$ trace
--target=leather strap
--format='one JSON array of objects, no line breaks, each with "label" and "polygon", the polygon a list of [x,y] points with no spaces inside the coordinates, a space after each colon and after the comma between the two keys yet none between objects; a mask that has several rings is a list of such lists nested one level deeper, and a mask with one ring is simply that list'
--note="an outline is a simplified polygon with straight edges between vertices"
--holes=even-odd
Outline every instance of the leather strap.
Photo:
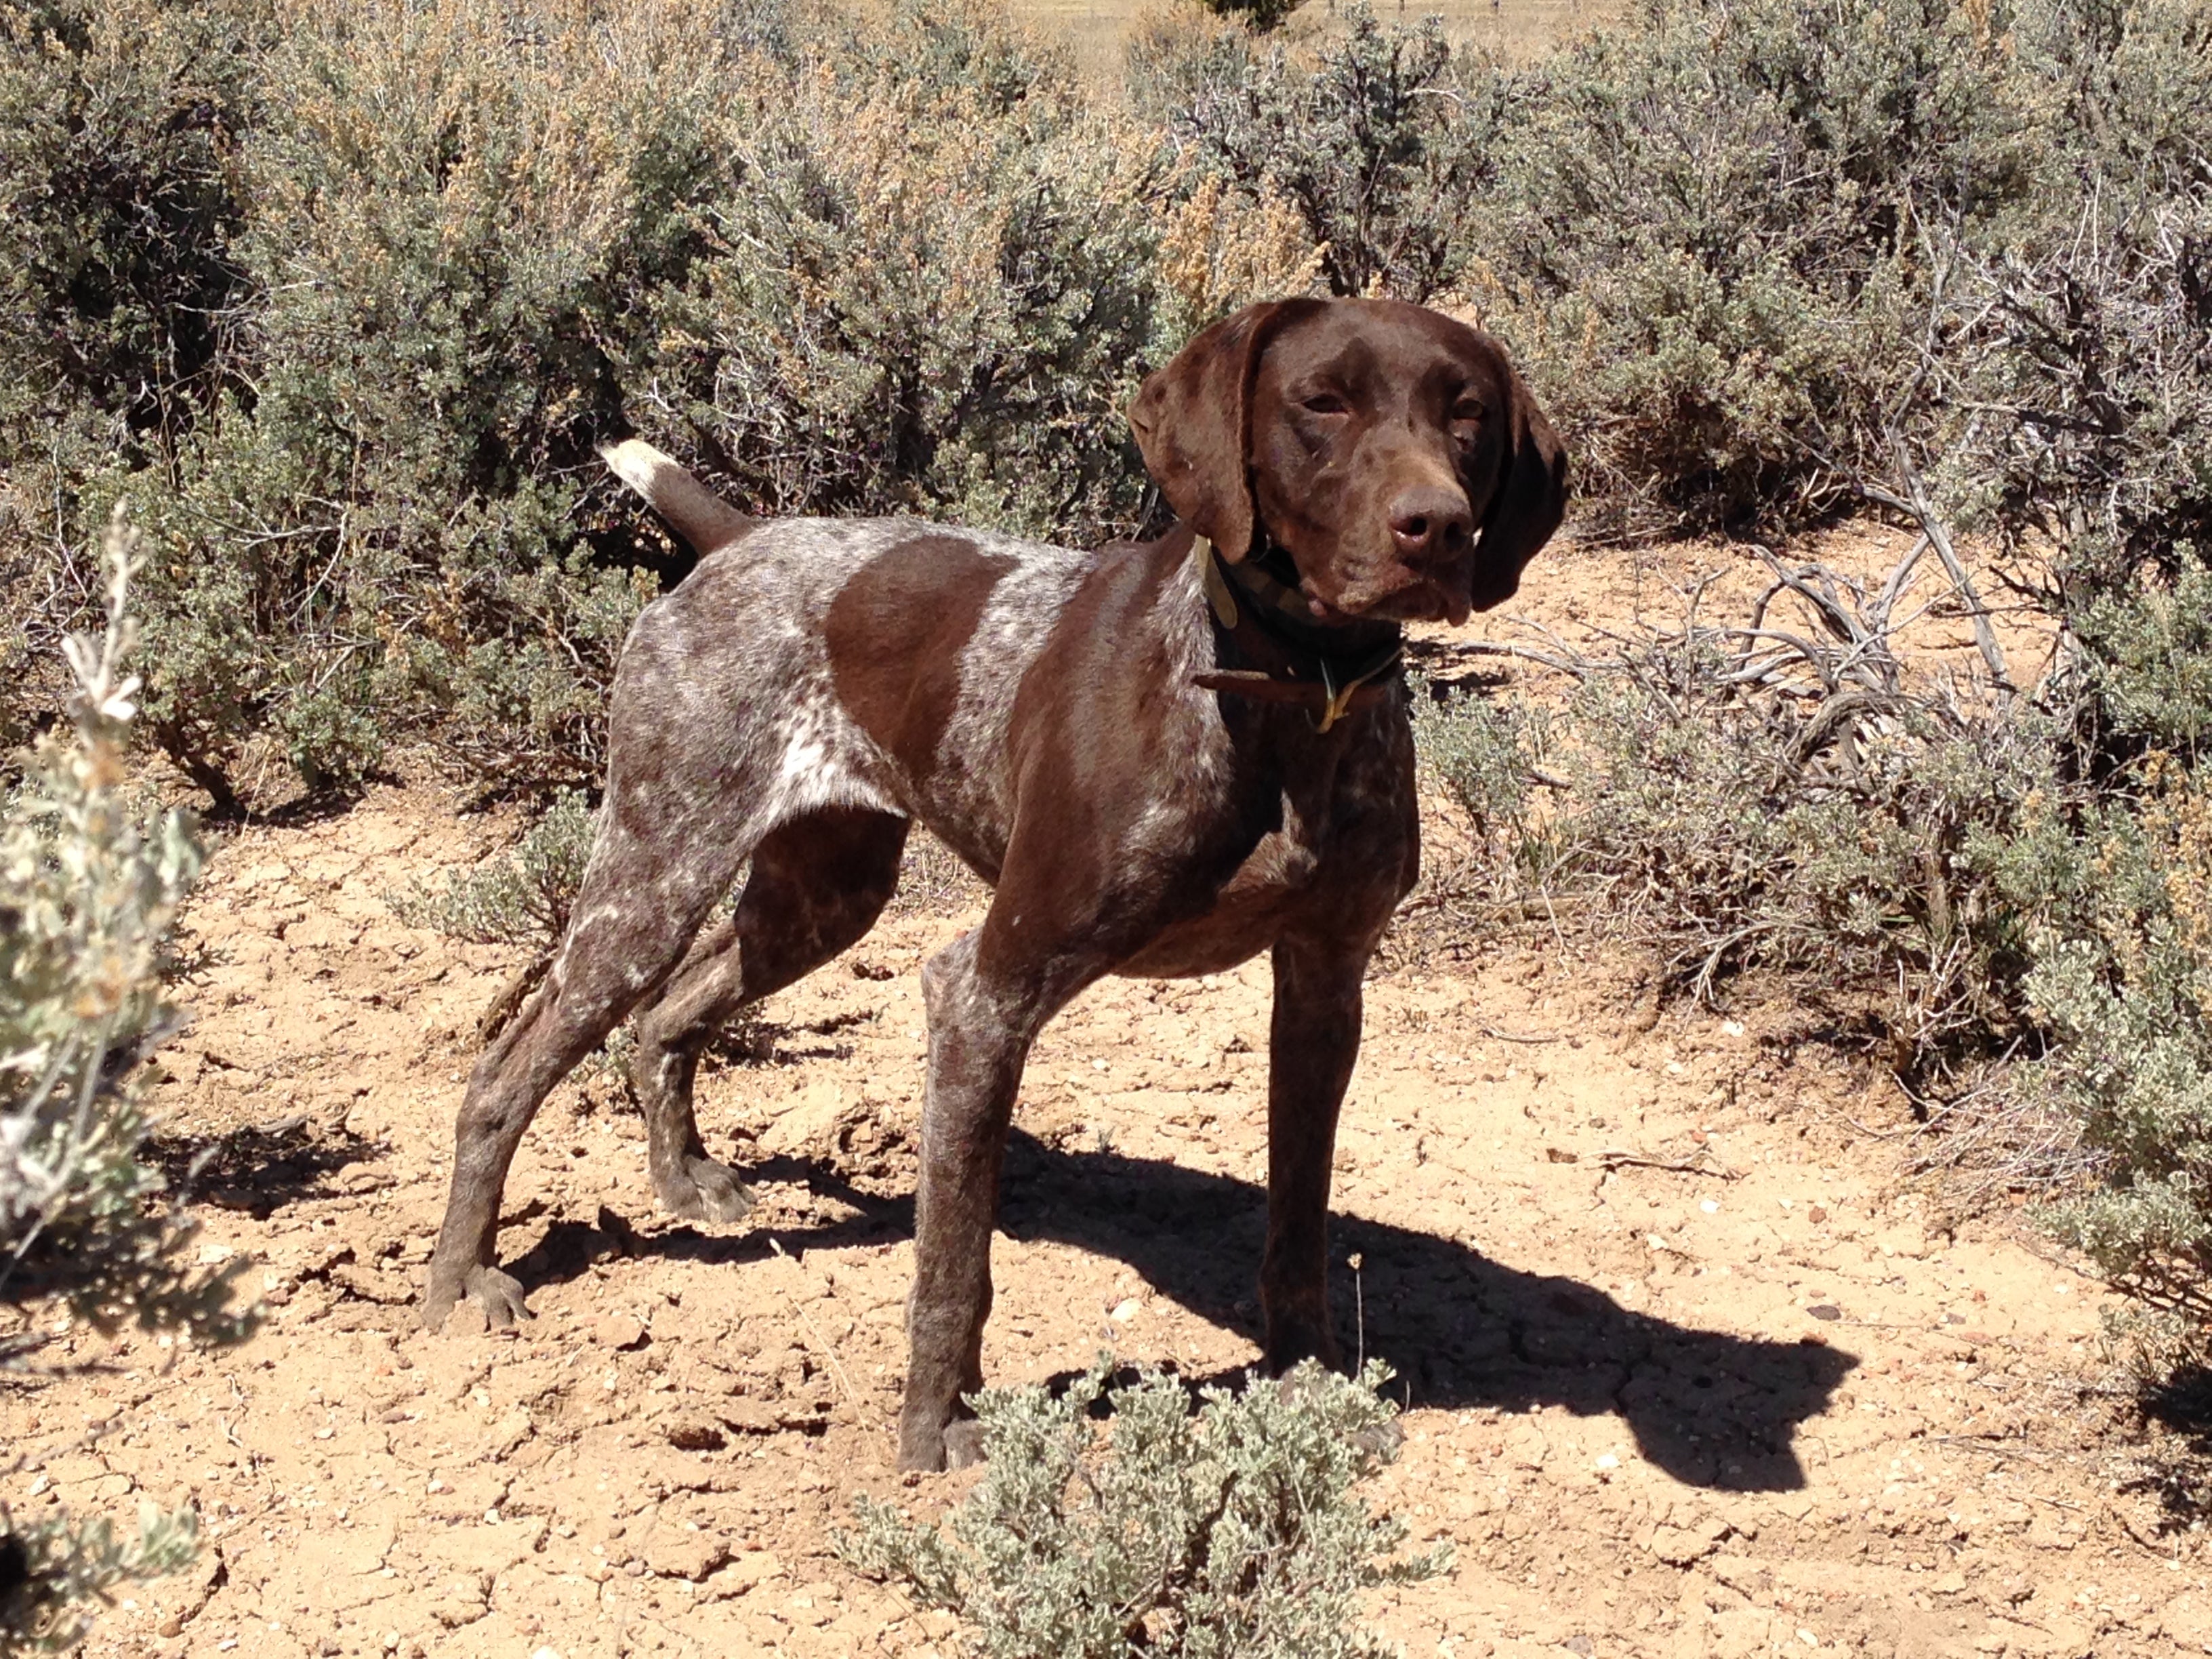
[{"label": "leather strap", "polygon": [[1235,632],[1248,614],[1254,627],[1314,662],[1315,678],[1255,670],[1221,670],[1194,675],[1192,683],[1200,688],[1268,702],[1300,703],[1310,710],[1317,732],[1327,733],[1350,710],[1371,706],[1389,695],[1387,687],[1377,683],[1401,663],[1403,641],[1395,636],[1382,652],[1355,659],[1319,649],[1312,641],[1313,625],[1302,596],[1247,561],[1235,568],[1234,590],[1208,538],[1194,535],[1193,554],[1210,607],[1224,631]]}]

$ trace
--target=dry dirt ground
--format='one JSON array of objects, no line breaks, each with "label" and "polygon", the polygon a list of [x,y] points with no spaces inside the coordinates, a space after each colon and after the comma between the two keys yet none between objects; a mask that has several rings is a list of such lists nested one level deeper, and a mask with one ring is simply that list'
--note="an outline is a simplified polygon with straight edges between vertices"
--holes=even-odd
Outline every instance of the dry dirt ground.
[{"label": "dry dirt ground", "polygon": [[[166,1053],[157,1095],[170,1157],[208,1152],[206,1255],[246,1254],[270,1316],[247,1346],[215,1354],[49,1327],[75,1373],[0,1394],[0,1434],[27,1459],[0,1491],[18,1516],[193,1501],[208,1523],[199,1569],[132,1595],[101,1619],[93,1655],[951,1654],[951,1623],[844,1571],[827,1545],[861,1490],[936,1512],[964,1488],[960,1477],[902,1480],[892,1468],[921,1043],[917,966],[974,916],[974,896],[903,906],[856,951],[769,1005],[754,1039],[702,1076],[700,1113],[713,1149],[758,1175],[762,1207],[729,1229],[665,1221],[651,1207],[641,1124],[605,1073],[556,1093],[518,1159],[501,1243],[538,1316],[517,1335],[422,1332],[412,1305],[438,1215],[475,1020],[514,962],[397,922],[387,893],[498,847],[516,827],[421,783],[374,792],[343,817],[224,836],[189,918],[207,958],[181,988],[192,1024]],[[2124,1478],[2136,1461],[2102,1380],[2098,1289],[2052,1255],[2010,1209],[1959,1219],[1901,1181],[1897,1091],[1808,1043],[1788,1008],[1658,1009],[1617,962],[1524,933],[1449,955],[1400,951],[1375,980],[1338,1163],[1334,1257],[1342,1330],[1395,1367],[1407,1410],[1403,1455],[1366,1493],[1457,1553],[1448,1577],[1376,1601],[1373,1620],[1411,1655],[2166,1654],[2212,1650],[2212,1563]],[[1006,1189],[985,1365],[998,1384],[1061,1377],[1098,1352],[1218,1377],[1252,1363],[1261,1221],[1267,968],[1199,982],[1101,985],[1053,1025],[1027,1073]],[[1533,583],[1527,605],[1559,624],[1695,566],[1694,550],[1625,568],[1571,550]],[[1897,550],[1877,539],[1842,551],[1877,569]]]}]

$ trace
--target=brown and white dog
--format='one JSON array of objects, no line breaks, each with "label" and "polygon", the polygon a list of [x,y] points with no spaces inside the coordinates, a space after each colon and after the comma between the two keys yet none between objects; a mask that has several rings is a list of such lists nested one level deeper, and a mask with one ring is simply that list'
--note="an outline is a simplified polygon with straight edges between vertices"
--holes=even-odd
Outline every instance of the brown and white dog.
[{"label": "brown and white dog", "polygon": [[[1044,1023],[1098,976],[1199,975],[1272,953],[1269,1229],[1261,1275],[1268,1366],[1335,1354],[1325,1291],[1327,1202],[1336,1119],[1360,1043],[1363,975],[1382,928],[1417,875],[1419,835],[1407,693],[1395,664],[1401,622],[1464,617],[1504,600],[1562,518],[1566,482],[1563,448],[1495,343],[1455,319],[1393,301],[1294,301],[1254,306],[1206,330],[1144,386],[1130,413],[1148,466],[1182,521],[1159,541],[1088,553],[908,520],[751,520],[644,443],[614,445],[606,459],[702,557],[690,577],[642,612],[624,648],[611,698],[609,775],[596,846],[567,934],[539,991],[478,1060],[460,1114],[450,1202],[430,1264],[423,1318],[434,1329],[465,1294],[498,1327],[525,1313],[523,1287],[495,1265],[498,1204],[514,1152],[544,1095],[639,1007],[635,1069],[659,1200],[678,1216],[734,1221],[752,1200],[732,1171],[706,1157],[690,1103],[698,1047],[740,1006],[788,984],[860,939],[893,892],[908,823],[922,822],[996,890],[986,918],[925,966],[929,1045],[900,1464],[927,1470],[973,1461],[981,1448],[963,1395],[979,1389],[1000,1170],[1025,1056]],[[750,871],[733,916],[694,939],[746,860]]]}]

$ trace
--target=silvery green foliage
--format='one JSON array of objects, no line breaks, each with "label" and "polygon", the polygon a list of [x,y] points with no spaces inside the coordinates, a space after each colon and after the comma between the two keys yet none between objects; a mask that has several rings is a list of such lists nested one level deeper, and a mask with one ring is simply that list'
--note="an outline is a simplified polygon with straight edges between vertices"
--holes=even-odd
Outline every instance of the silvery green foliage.
[{"label": "silvery green foliage", "polygon": [[390,900],[395,915],[406,925],[429,927],[447,936],[475,944],[525,945],[550,951],[563,936],[593,845],[596,817],[580,792],[561,791],[541,818],[509,849],[471,869],[448,871],[441,887],[417,882]]},{"label": "silvery green foliage", "polygon": [[199,1273],[179,1259],[191,1224],[150,1202],[163,1183],[137,1157],[146,1133],[133,1070],[172,1022],[157,975],[179,908],[202,858],[187,816],[173,811],[141,822],[128,793],[124,750],[141,682],[124,669],[136,632],[124,609],[135,540],[118,526],[108,535],[107,624],[103,635],[72,636],[67,654],[78,686],[69,728],[43,745],[0,824],[0,1294],[15,1297],[50,1289],[67,1297],[74,1313],[101,1328],[183,1328],[204,1340],[234,1340],[246,1328],[227,1307],[234,1269]]},{"label": "silvery green foliage", "polygon": [[[125,668],[136,633],[125,609],[136,540],[117,521],[106,537],[106,629],[66,641],[76,690],[67,725],[43,744],[0,820],[0,1297],[18,1302],[52,1295],[94,1327],[177,1330],[206,1344],[237,1341],[252,1330],[255,1315],[230,1306],[240,1261],[210,1271],[187,1259],[193,1224],[161,1199],[162,1177],[138,1158],[147,1133],[135,1071],[172,1024],[158,975],[176,914],[202,858],[187,817],[173,811],[143,820],[129,792],[125,753],[141,682]],[[19,1533],[1,1511],[0,1656],[59,1651],[82,1633],[79,1604],[121,1579],[152,1577],[189,1559],[198,1529],[195,1516],[145,1512],[135,1540],[118,1542],[108,1523],[57,1515]],[[0,1345],[0,1367],[27,1365],[40,1339],[29,1334]]]},{"label": "silvery green foliage", "polygon": [[106,1600],[120,1583],[146,1582],[184,1569],[197,1554],[199,1527],[196,1512],[188,1508],[169,1514],[142,1503],[135,1536],[120,1538],[105,1517],[80,1522],[64,1513],[17,1534],[0,1534],[0,1659],[24,1659],[66,1652],[81,1642],[90,1628],[87,1603]]},{"label": "silvery green foliage", "polygon": [[[1391,1559],[1407,1529],[1400,1522],[1372,1516],[1352,1492],[1357,1482],[1396,1454],[1395,1408],[1376,1391],[1390,1373],[1377,1361],[1350,1380],[1307,1361],[1279,1382],[1249,1377],[1243,1389],[1204,1388],[1195,1414],[1183,1383],[1158,1371],[1113,1388],[1112,1361],[1103,1358],[1058,1398],[1043,1388],[986,1391],[974,1398],[989,1459],[984,1478],[945,1526],[917,1526],[886,1505],[858,1499],[859,1528],[835,1540],[842,1557],[862,1571],[904,1582],[922,1601],[956,1611],[969,1623],[971,1650],[998,1659],[1115,1659],[1136,1653],[1206,1659],[1326,1659],[1390,1651],[1355,1624],[1360,1590],[1422,1581],[1449,1567],[1449,1549]],[[1111,1413],[1103,1434],[1092,1416],[1102,1399]]]},{"label": "silvery green foliage", "polygon": [[741,130],[743,178],[699,211],[709,249],[693,290],[666,296],[663,344],[653,378],[635,377],[629,407],[643,428],[680,452],[702,447],[732,495],[766,513],[904,513],[1091,544],[1135,526],[1146,489],[1121,410],[1147,365],[1182,342],[1157,339],[1158,228],[1170,192],[1160,137],[1090,98],[1066,57],[1024,35],[985,4],[898,2],[848,33],[817,43],[805,68],[732,82],[732,122]]},{"label": "silvery green foliage", "polygon": [[2084,939],[2053,945],[2029,982],[2063,1042],[2032,1074],[2032,1084],[2057,1091],[2081,1124],[2085,1139],[2105,1154],[2106,1180],[2048,1213],[2047,1223],[2060,1239],[2087,1255],[2101,1274],[2157,1310],[2185,1316],[2200,1331],[2212,1316],[2205,1270],[2212,1266],[2212,1033],[2197,998],[2204,991],[2205,963],[2155,924],[2139,942],[2153,947],[2119,971],[2108,955]]},{"label": "silvery green foliage", "polygon": [[1385,27],[1363,0],[1347,9],[1347,33],[1309,58],[1279,45],[1263,52],[1238,36],[1200,36],[1181,54],[1140,49],[1131,66],[1139,97],[1176,100],[1160,113],[1199,164],[1249,192],[1273,192],[1296,205],[1310,240],[1320,246],[1329,287],[1339,295],[1379,293],[1425,301],[1464,282],[1473,246],[1464,221],[1494,180],[1508,109],[1502,81],[1455,58],[1437,18],[1413,27]]}]

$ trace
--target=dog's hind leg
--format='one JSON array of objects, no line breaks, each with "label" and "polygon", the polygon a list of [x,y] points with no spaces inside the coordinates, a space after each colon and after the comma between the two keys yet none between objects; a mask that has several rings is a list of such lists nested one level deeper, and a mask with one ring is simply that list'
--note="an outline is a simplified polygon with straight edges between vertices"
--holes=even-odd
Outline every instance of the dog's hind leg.
[{"label": "dog's hind leg", "polygon": [[908,823],[902,815],[864,808],[839,806],[819,809],[784,823],[760,841],[736,913],[700,941],[657,1002],[639,1018],[632,1077],[647,1121],[651,1178],[660,1205],[672,1214],[702,1220],[735,1221],[752,1207],[753,1195],[729,1169],[706,1156],[691,1103],[697,1058],[716,1031],[743,1007],[793,982],[864,937],[895,890]]},{"label": "dog's hind leg", "polygon": [[459,1116],[448,1206],[430,1261],[422,1317],[435,1331],[464,1294],[477,1301],[493,1327],[505,1328],[526,1312],[520,1284],[495,1266],[499,1206],[507,1171],[524,1133],[548,1092],[676,969],[706,914],[727,887],[745,850],[740,841],[709,843],[703,856],[648,811],[624,811],[619,794],[611,797],[566,937],[542,987],[477,1061]]}]

